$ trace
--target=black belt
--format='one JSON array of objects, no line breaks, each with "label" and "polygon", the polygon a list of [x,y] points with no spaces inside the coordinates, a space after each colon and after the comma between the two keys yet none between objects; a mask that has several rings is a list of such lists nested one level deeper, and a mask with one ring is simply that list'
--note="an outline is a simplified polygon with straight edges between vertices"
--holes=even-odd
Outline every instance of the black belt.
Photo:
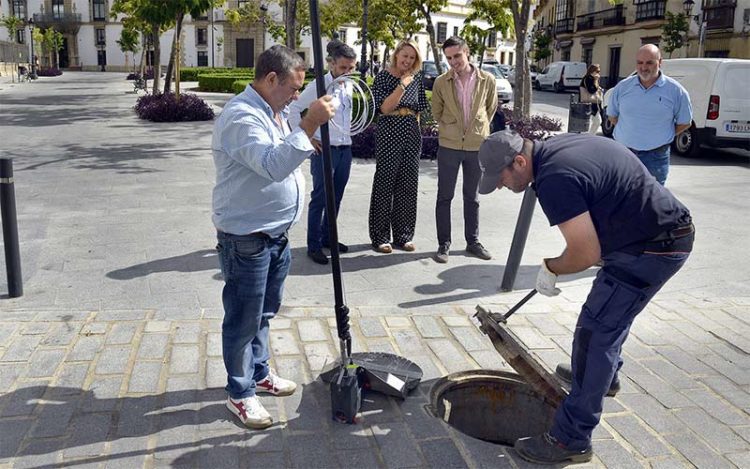
[{"label": "black belt", "polygon": [[263,232],[258,232],[241,235],[237,235],[230,233],[222,232],[221,230],[217,230],[218,233],[224,235],[237,237],[254,238],[260,239],[269,240],[277,239],[282,237],[286,237],[287,233],[286,232],[279,236],[273,237]]},{"label": "black belt", "polygon": [[686,251],[688,252],[692,250],[693,239],[693,235],[695,231],[694,225],[691,223],[687,225],[682,225],[672,229],[663,232],[651,239],[632,244],[617,250],[624,252],[638,255],[646,251],[659,252]]},{"label": "black belt", "polygon": [[646,242],[659,242],[663,241],[679,239],[694,233],[695,229],[694,225],[691,222],[690,224],[681,226],[661,233],[655,237]]},{"label": "black belt", "polygon": [[662,151],[664,150],[671,145],[668,143],[661,146],[648,150],[639,150],[629,147],[628,148],[631,152],[637,155],[638,152],[643,152]]}]

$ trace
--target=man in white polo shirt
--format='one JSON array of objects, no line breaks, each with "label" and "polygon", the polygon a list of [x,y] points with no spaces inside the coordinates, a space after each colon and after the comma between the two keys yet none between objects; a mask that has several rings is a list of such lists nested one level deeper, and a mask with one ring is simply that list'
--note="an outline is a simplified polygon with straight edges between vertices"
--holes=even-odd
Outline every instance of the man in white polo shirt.
[{"label": "man in white polo shirt", "polygon": [[[349,178],[352,159],[351,142],[351,128],[353,87],[351,81],[344,81],[336,84],[328,93],[334,97],[333,101],[337,104],[336,114],[329,126],[335,200],[337,214]],[[313,182],[313,187],[308,208],[307,243],[307,255],[317,264],[328,264],[328,258],[322,249],[329,248],[328,218],[325,208],[325,197],[323,163],[320,155],[313,155],[310,166]],[[336,78],[354,71],[356,63],[356,53],[351,47],[339,40],[328,48],[330,71],[323,77],[327,88]],[[318,97],[314,79],[306,87],[297,100],[292,102],[289,107],[289,121],[293,128],[302,120],[301,113]],[[311,141],[317,152],[322,152],[319,129]],[[339,242],[339,252],[348,252],[348,246]]]}]

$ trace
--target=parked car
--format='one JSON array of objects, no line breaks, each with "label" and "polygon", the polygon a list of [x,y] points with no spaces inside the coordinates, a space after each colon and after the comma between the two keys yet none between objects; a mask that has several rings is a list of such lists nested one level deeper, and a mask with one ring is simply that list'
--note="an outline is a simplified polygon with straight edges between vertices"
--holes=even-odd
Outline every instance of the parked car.
[{"label": "parked car", "polygon": [[506,79],[508,78],[508,75],[511,69],[511,66],[506,64],[494,64],[503,74]]},{"label": "parked car", "polygon": [[539,90],[548,87],[559,93],[567,89],[578,89],[581,79],[585,76],[587,69],[586,63],[582,62],[568,62],[563,61],[559,62],[553,62],[546,66],[542,72],[538,73],[535,84],[535,88]]},{"label": "parked car", "polygon": [[[432,90],[433,85],[435,80],[440,74],[434,61],[429,61],[427,60],[422,62],[422,74],[423,86],[428,90]],[[445,72],[449,69],[449,65],[444,62],[441,64],[444,72]]]},{"label": "parked car", "polygon": [[497,66],[484,64],[482,66],[482,70],[491,74],[495,77],[496,83],[496,89],[498,96],[498,100],[502,103],[507,103],[513,100],[513,91],[508,81]]},{"label": "parked car", "polygon": [[[693,110],[693,121],[690,128],[676,137],[672,144],[672,149],[676,154],[689,157],[697,155],[702,144],[714,147],[728,147],[750,149],[750,96],[747,92],[747,85],[750,81],[750,60],[718,58],[697,58],[693,59],[664,59],[661,68],[666,75],[680,82],[689,94]],[[601,129],[605,136],[611,136],[615,128],[605,118]],[[603,106],[605,115],[612,91],[610,88],[604,95]]]},{"label": "parked car", "polygon": [[[538,70],[536,65],[530,65],[530,71],[531,83],[534,88],[537,88],[536,81],[538,74]],[[509,72],[507,74],[507,78],[512,87],[516,85],[515,79],[516,81],[515,67],[511,67]]]}]

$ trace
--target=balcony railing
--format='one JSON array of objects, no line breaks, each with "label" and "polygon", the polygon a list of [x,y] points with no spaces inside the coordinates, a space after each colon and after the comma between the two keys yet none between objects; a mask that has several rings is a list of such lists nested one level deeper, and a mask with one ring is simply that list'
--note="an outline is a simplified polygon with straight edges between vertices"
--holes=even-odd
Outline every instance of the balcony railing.
[{"label": "balcony railing", "polygon": [[33,16],[35,23],[40,22],[50,23],[59,22],[81,22],[81,14],[77,13],[73,13],[65,12],[61,13],[57,12],[50,12],[46,13],[35,13]]},{"label": "balcony railing", "polygon": [[705,5],[704,10],[706,21],[706,30],[727,29],[732,29],[734,22],[734,16],[736,8],[736,1],[732,0],[715,0],[711,1],[707,1]]},{"label": "balcony railing", "polygon": [[555,24],[555,33],[557,34],[572,33],[574,30],[574,18],[566,18],[557,20]]},{"label": "balcony railing", "polygon": [[65,12],[48,12],[44,13],[35,13],[33,16],[35,26],[44,29],[51,27],[63,33],[74,34],[78,32],[81,22],[81,14]]},{"label": "balcony railing", "polygon": [[636,15],[635,22],[656,19],[663,19],[665,16],[666,0],[651,0],[635,4],[636,10]]},{"label": "balcony railing", "polygon": [[577,16],[577,27],[578,31],[590,30],[605,27],[623,25],[625,24],[624,10],[623,5],[618,5],[614,8],[600,11],[584,15]]}]

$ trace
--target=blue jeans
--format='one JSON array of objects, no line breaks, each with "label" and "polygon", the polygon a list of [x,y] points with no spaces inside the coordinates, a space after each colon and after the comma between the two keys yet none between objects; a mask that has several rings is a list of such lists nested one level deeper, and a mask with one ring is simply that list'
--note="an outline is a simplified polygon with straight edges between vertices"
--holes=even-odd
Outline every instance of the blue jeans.
[{"label": "blue jeans", "polygon": [[[313,154],[311,160],[311,172],[313,184],[308,210],[307,241],[308,252],[318,251],[325,246],[330,246],[327,214],[325,209],[326,201],[324,182],[324,168],[321,154]],[[352,160],[351,146],[332,146],[331,151],[336,214],[338,213],[345,188],[349,178]]]},{"label": "blue jeans", "polygon": [[622,346],[628,335],[632,322],[664,284],[679,270],[687,259],[692,248],[693,235],[675,240],[673,248],[664,252],[652,253],[648,250],[637,254],[615,252],[603,257],[604,266],[598,273],[579,317],[575,330],[571,361],[573,378],[571,391],[557,411],[550,433],[570,450],[590,449],[592,432],[600,420],[604,398],[617,372],[622,365],[621,352]]},{"label": "blue jeans", "polygon": [[670,160],[670,144],[650,150],[638,150],[630,149],[644,165],[647,169],[657,180],[662,185],[664,185],[668,176]]},{"label": "blue jeans", "polygon": [[284,282],[291,264],[291,257],[286,236],[271,238],[262,234],[244,235],[234,235],[219,232],[217,236],[220,265],[225,284],[222,294],[222,299],[225,313],[222,325],[222,345],[224,362],[228,377],[227,392],[234,400],[255,395],[256,382],[265,378],[269,372],[269,320],[274,317],[280,308]]}]

